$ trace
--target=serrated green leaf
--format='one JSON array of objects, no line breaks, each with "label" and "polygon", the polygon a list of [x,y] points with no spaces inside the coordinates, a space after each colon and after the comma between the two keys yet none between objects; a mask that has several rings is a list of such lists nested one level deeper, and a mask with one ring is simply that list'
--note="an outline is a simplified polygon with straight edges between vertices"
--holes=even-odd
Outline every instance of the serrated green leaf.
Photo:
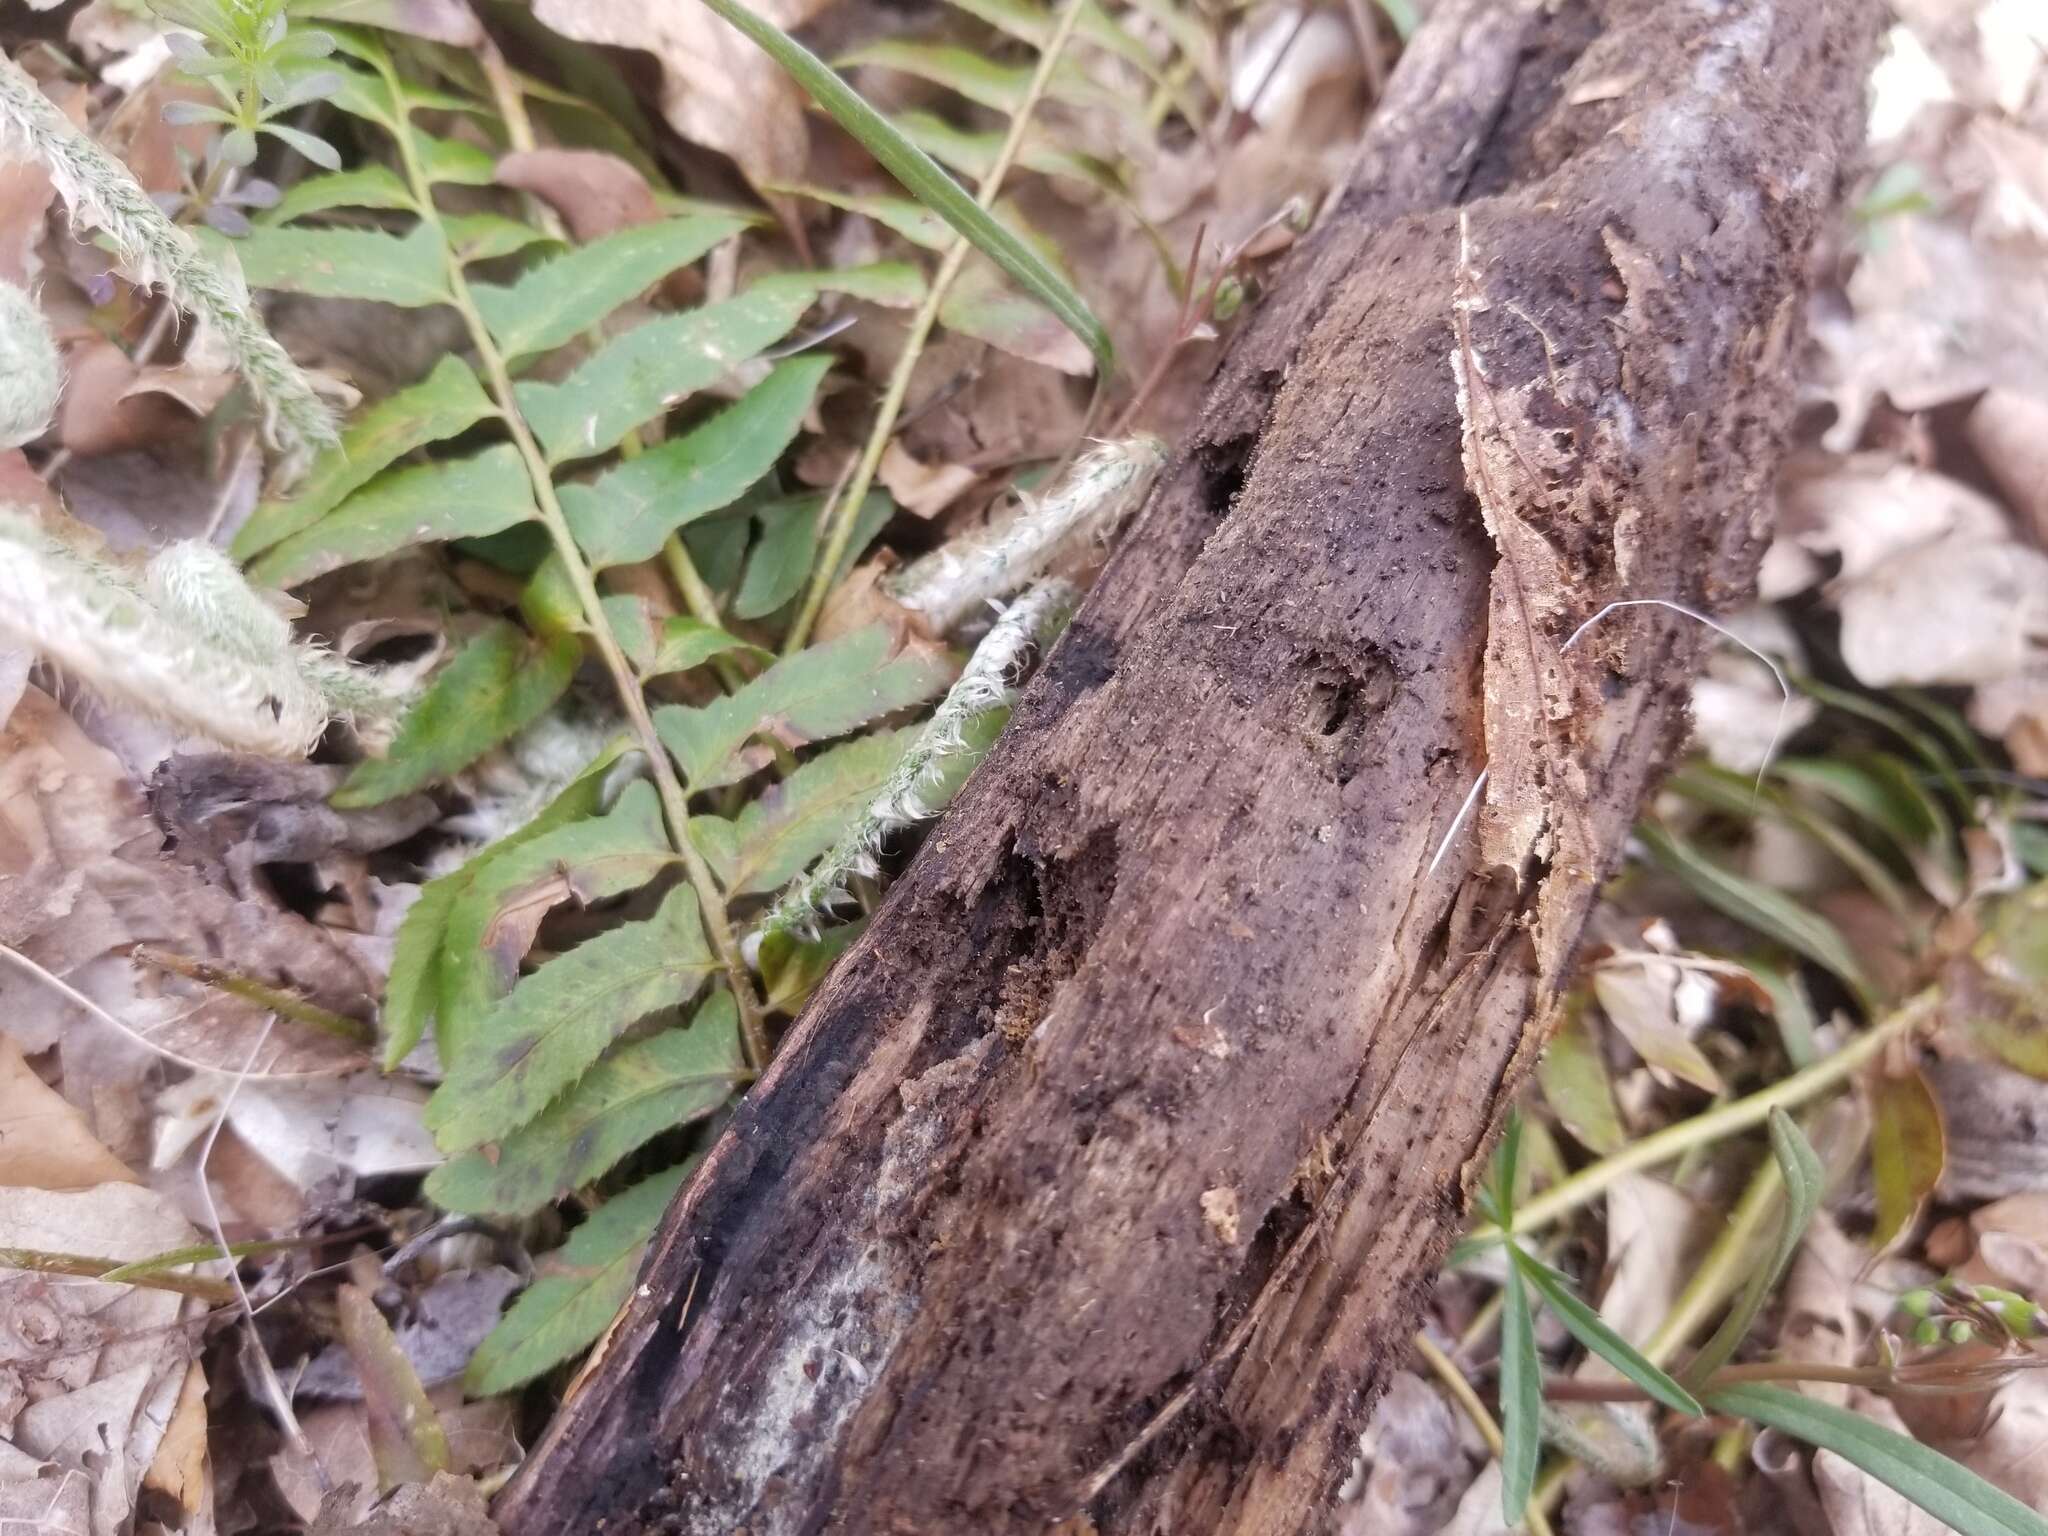
[{"label": "serrated green leaf", "polygon": [[[730,841],[715,858],[711,847],[703,850],[729,895],[765,894],[787,883],[830,847],[837,837],[870,803],[919,730],[914,726],[850,741],[817,755],[748,803],[730,823]],[[693,817],[692,830],[716,826],[716,818]]]},{"label": "serrated green leaf", "polygon": [[452,1153],[502,1138],[528,1123],[583,1074],[621,1034],[646,1016],[687,1003],[717,966],[705,939],[695,893],[685,884],[670,891],[652,917],[614,927],[576,946],[522,980],[481,1021],[476,1042],[448,1067],[444,1081],[426,1107],[424,1119],[439,1145]]},{"label": "serrated green leaf", "polygon": [[756,284],[733,299],[643,323],[610,341],[559,384],[528,382],[515,387],[519,405],[552,464],[610,451],[633,429],[726,375],[731,369],[787,336],[813,301],[815,288],[770,279]]},{"label": "serrated green leaf", "polygon": [[[949,0],[957,8],[1042,52],[1051,43],[1058,20],[1052,9],[1021,0]],[[1076,25],[1076,35],[1131,62],[1151,79],[1162,79],[1162,72],[1150,51],[1097,4],[1084,3]]]},{"label": "serrated green leaf", "polygon": [[240,531],[232,544],[233,555],[242,561],[311,526],[394,461],[424,445],[454,437],[495,414],[497,410],[467,364],[452,356],[443,358],[426,378],[367,409],[343,431],[339,444],[318,454],[294,497],[262,503]]},{"label": "serrated green leaf", "polygon": [[544,244],[559,244],[555,237],[516,219],[489,212],[442,214],[442,226],[458,259],[465,264],[501,258]]},{"label": "serrated green leaf", "polygon": [[653,559],[667,536],[690,521],[731,504],[772,468],[796,435],[832,358],[806,355],[783,363],[738,401],[694,429],[612,469],[590,484],[565,486],[560,493],[561,506],[577,542],[594,568]]},{"label": "serrated green leaf", "polygon": [[1519,1527],[1532,1494],[1540,1455],[1541,1366],[1536,1347],[1530,1305],[1519,1268],[1511,1263],[1504,1280],[1500,1360],[1500,1409],[1503,1446],[1501,1457],[1503,1514],[1510,1528]]},{"label": "serrated green leaf", "polygon": [[[813,564],[819,535],[818,518],[826,499],[821,493],[775,499],[760,505],[754,514],[761,532],[747,559],[744,576],[732,603],[732,616],[744,620],[764,618],[782,608],[802,591]],[[885,493],[876,490],[863,499],[838,576],[843,577],[895,513],[897,504]]]},{"label": "serrated green leaf", "polygon": [[644,675],[650,677],[690,670],[721,654],[749,654],[765,661],[772,659],[772,652],[742,640],[715,626],[685,617],[675,616],[664,620],[656,640],[654,655],[645,668]]},{"label": "serrated green leaf", "polygon": [[629,228],[577,248],[531,269],[511,285],[471,284],[472,295],[494,338],[510,360],[554,349],[597,324],[611,312],[747,226],[742,219],[718,215],[695,215]]},{"label": "serrated green leaf", "polygon": [[1882,1253],[1907,1230],[1935,1190],[1945,1165],[1945,1133],[1939,1105],[1924,1076],[1916,1068],[1901,1074],[1879,1073],[1872,1084],[1871,1175],[1877,1210],[1870,1245]]},{"label": "serrated green leaf", "polygon": [[573,1233],[563,1248],[543,1262],[546,1272],[517,1300],[473,1355],[464,1378],[466,1390],[474,1397],[509,1392],[588,1347],[606,1329],[630,1293],[644,1246],[660,1225],[665,1210],[695,1165],[694,1160],[640,1182],[607,1202]]},{"label": "serrated green leaf", "polygon": [[472,456],[390,471],[363,487],[318,523],[278,543],[249,566],[249,580],[260,585],[291,587],[325,573],[422,543],[498,533],[536,515],[528,475],[515,448],[503,443]]},{"label": "serrated green leaf", "polygon": [[[899,114],[891,124],[918,148],[951,169],[978,180],[986,179],[1000,158],[1005,135],[998,131],[980,132],[960,129],[932,113],[917,111]],[[1071,180],[1119,198],[1129,193],[1114,167],[1099,158],[1061,148],[1038,136],[1028,135],[1016,163],[1039,174]]]},{"label": "serrated green leaf", "polygon": [[1106,378],[1115,371],[1115,353],[1110,337],[1078,294],[1047,267],[1041,258],[994,219],[897,127],[879,114],[825,64],[787,34],[737,0],[703,0],[707,6],[765,50],[908,191],[1003,268],[1026,291],[1051,308],[1087,344]]},{"label": "serrated green leaf", "polygon": [[1571,1289],[1565,1278],[1511,1242],[1507,1249],[1511,1267],[1554,1310],[1575,1339],[1658,1402],[1684,1414],[1699,1415],[1703,1410],[1692,1394],[1646,1358],[1600,1318],[1597,1312]]},{"label": "serrated green leaf", "polygon": [[259,228],[232,245],[249,286],[322,297],[375,301],[409,308],[451,303],[441,239],[431,226],[423,223],[402,237],[364,230],[275,227]]},{"label": "serrated green leaf", "polygon": [[[1010,354],[1075,376],[1086,376],[1093,363],[1087,351],[1048,308],[1014,289],[991,263],[977,256],[965,264],[939,307],[939,322],[952,332],[984,342]],[[1026,231],[1019,237],[1046,250],[1048,264],[1058,268],[1048,246]]]},{"label": "serrated green leaf", "polygon": [[1851,947],[1832,923],[1787,895],[1719,865],[1657,823],[1646,821],[1638,826],[1637,835],[1656,860],[1688,886],[1703,902],[1836,974],[1866,1008],[1874,1008],[1878,994]]},{"label": "serrated green leaf", "polygon": [[1962,1536],[2048,1536],[2048,1522],[2024,1505],[1941,1453],[1850,1411],[1785,1388],[1759,1384],[1725,1388],[1708,1396],[1705,1403],[1713,1411],[1749,1419],[1850,1461]]},{"label": "serrated green leaf", "polygon": [[[875,67],[891,69],[943,87],[979,105],[1013,117],[1025,103],[1036,66],[1032,64],[1006,65],[965,47],[898,37],[876,39],[838,58],[836,68]],[[1128,100],[1096,84],[1070,62],[1056,63],[1045,95],[1075,105],[1103,108],[1123,114],[1129,111]]]},{"label": "serrated green leaf", "polygon": [[438,137],[415,130],[412,137],[421,168],[428,181],[433,183],[476,187],[492,185],[495,181],[496,157],[487,150],[463,141]]},{"label": "serrated green leaf", "polygon": [[287,189],[273,207],[264,211],[256,221],[261,226],[279,225],[336,208],[417,211],[417,205],[403,180],[390,167],[374,164],[354,169],[309,177]]},{"label": "serrated green leaf", "polygon": [[861,194],[805,183],[770,183],[762,190],[806,199],[871,218],[917,246],[943,252],[956,237],[949,224],[911,198],[887,194]]},{"label": "serrated green leaf", "polygon": [[785,658],[740,689],[699,708],[666,705],[655,712],[657,729],[694,790],[734,783],[751,771],[741,752],[750,739],[763,733],[792,748],[844,734],[896,710],[927,700],[944,689],[954,672],[944,652],[914,648],[892,655],[893,640],[885,627],[877,624],[840,636]]},{"label": "serrated green leaf", "polygon": [[444,1063],[459,1061],[468,1053],[489,1010],[512,990],[521,964],[543,919],[558,905],[573,900],[584,905],[624,894],[648,883],[677,863],[652,785],[640,780],[628,786],[608,815],[559,826],[487,862],[457,896],[447,918],[435,1006],[436,1037]]},{"label": "serrated green leaf", "polygon": [[621,749],[616,745],[599,754],[532,820],[488,845],[458,869],[426,883],[402,921],[395,942],[380,1019],[386,1039],[382,1061],[387,1070],[396,1068],[419,1042],[435,1015],[441,986],[441,964],[450,921],[458,903],[492,867],[545,834],[596,815],[601,803],[606,775]]},{"label": "serrated green leaf", "polygon": [[647,601],[636,595],[614,595],[603,598],[603,606],[614,635],[635,671],[644,678],[688,670],[722,654],[747,654],[763,662],[773,661],[773,653],[717,627],[685,616],[666,616],[658,627],[652,622]]},{"label": "serrated green leaf", "polygon": [[572,636],[534,637],[509,622],[496,620],[465,646],[405,713],[386,757],[359,762],[330,802],[343,810],[378,805],[455,774],[533,722],[565,692],[582,658],[582,644]]},{"label": "serrated green leaf", "polygon": [[1772,1109],[1769,1128],[1773,1154],[1786,1202],[1785,1214],[1774,1239],[1771,1255],[1762,1267],[1754,1269],[1718,1329],[1688,1363],[1681,1379],[1696,1393],[1733,1356],[1796,1255],[1825,1191],[1825,1172],[1812,1147],[1791,1117],[1781,1108]]},{"label": "serrated green leaf", "polygon": [[771,1010],[794,1016],[832,965],[864,931],[868,920],[864,917],[825,932],[816,940],[802,940],[782,929],[765,935],[760,948],[759,963],[767,1004]]},{"label": "serrated green leaf", "polygon": [[1536,1069],[1543,1097],[1562,1126],[1589,1151],[1603,1155],[1619,1150],[1628,1138],[1614,1100],[1611,1082],[1598,1041],[1587,1023],[1583,993],[1576,992],[1567,1004],[1564,1020],[1545,1047]]},{"label": "serrated green leaf", "polygon": [[593,1066],[562,1099],[501,1143],[494,1156],[469,1152],[435,1169],[426,1183],[426,1193],[446,1210],[516,1219],[528,1215],[601,1177],[627,1155],[657,1135],[714,1113],[749,1076],[740,1048],[736,1012],[730,994],[721,990],[699,1007],[689,1025],[625,1045]]}]

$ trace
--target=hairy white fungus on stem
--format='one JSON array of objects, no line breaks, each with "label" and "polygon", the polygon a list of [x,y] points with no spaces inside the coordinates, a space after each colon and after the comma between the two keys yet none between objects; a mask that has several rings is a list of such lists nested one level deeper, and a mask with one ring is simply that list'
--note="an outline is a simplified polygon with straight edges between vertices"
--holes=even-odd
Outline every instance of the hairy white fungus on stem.
[{"label": "hairy white fungus on stem", "polygon": [[249,587],[228,557],[207,545],[187,541],[166,547],[137,575],[67,545],[22,512],[0,507],[0,637],[25,645],[92,690],[232,748],[277,757],[302,757],[316,744],[330,718],[389,709],[394,704],[343,657],[293,639],[288,620]]},{"label": "hairy white fungus on stem", "polygon": [[264,411],[272,436],[292,459],[338,438],[334,418],[301,369],[256,318],[241,284],[207,258],[191,235],[170,221],[122,164],[69,121],[19,65],[0,54],[0,147],[12,148],[45,169],[76,222],[97,227],[138,282],[160,286],[181,307],[195,313],[219,335]]},{"label": "hairy white fungus on stem", "polygon": [[63,373],[58,353],[45,321],[30,294],[10,283],[0,280],[0,450],[19,448],[42,434],[54,414],[62,388]]},{"label": "hairy white fungus on stem", "polygon": [[1018,591],[1046,573],[1060,553],[1087,539],[1106,543],[1144,498],[1167,458],[1159,438],[1142,435],[1102,444],[1080,457],[1052,488],[1041,494],[1019,494],[1017,505],[991,525],[954,540],[915,561],[885,582],[885,590],[897,603],[919,614],[934,634],[948,634],[992,600]]},{"label": "hairy white fungus on stem", "polygon": [[1033,648],[1043,648],[1065,628],[1079,600],[1073,585],[1057,579],[1040,583],[1009,606],[979,644],[959,677],[860,817],[839,838],[814,869],[789,888],[746,942],[750,961],[757,960],[760,941],[772,932],[815,934],[821,916],[850,897],[849,884],[855,877],[876,875],[883,846],[889,834],[933,817],[942,807],[931,798],[949,761],[971,750],[966,731],[977,719],[1014,702],[1014,679]]}]

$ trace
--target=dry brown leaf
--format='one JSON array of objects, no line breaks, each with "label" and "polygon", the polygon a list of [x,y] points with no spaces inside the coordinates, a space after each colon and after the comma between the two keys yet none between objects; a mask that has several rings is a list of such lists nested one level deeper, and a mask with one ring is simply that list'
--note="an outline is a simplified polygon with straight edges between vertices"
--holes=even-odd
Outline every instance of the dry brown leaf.
[{"label": "dry brown leaf", "polygon": [[71,349],[66,358],[67,381],[56,423],[58,442],[77,456],[86,456],[147,447],[186,438],[232,388],[235,376],[183,364],[137,368],[125,352],[110,342],[95,340]]},{"label": "dry brown leaf", "polygon": [[[535,0],[534,16],[560,34],[579,41],[645,50],[655,55],[662,67],[661,111],[671,127],[684,138],[729,155],[756,187],[801,180],[809,151],[803,95],[792,79],[763,52],[695,0]],[[787,31],[797,28],[826,10],[833,0],[771,0],[756,7],[757,13]]]},{"label": "dry brown leaf", "polygon": [[1812,1471],[1823,1509],[1836,1536],[1944,1536],[1951,1528],[1866,1472],[1829,1451],[1819,1451],[1813,1458]]},{"label": "dry brown leaf", "polygon": [[[93,1536],[116,1536],[128,1528],[140,1487],[178,1410],[193,1352],[191,1333],[176,1323],[200,1304],[171,1292],[35,1274],[11,1274],[0,1280],[0,1309],[10,1319],[0,1369],[19,1386],[22,1403],[7,1432],[12,1446],[27,1454],[83,1473],[89,1481]],[[112,1183],[64,1194],[21,1188],[0,1189],[0,1245],[132,1261],[191,1244],[199,1236],[161,1194],[132,1184]]]},{"label": "dry brown leaf", "polygon": [[1395,1373],[1359,1440],[1360,1455],[1339,1499],[1339,1530],[1349,1536],[1425,1536],[1438,1530],[1453,1510],[1471,1472],[1459,1419],[1442,1396],[1414,1373],[1403,1371]]},{"label": "dry brown leaf", "polygon": [[175,1501],[189,1517],[204,1509],[209,1501],[207,1382],[202,1363],[196,1360],[188,1366],[178,1403],[145,1479],[145,1486]]},{"label": "dry brown leaf", "polygon": [[1892,454],[1873,451],[1847,456],[1807,454],[1790,465],[1777,484],[1778,543],[1766,565],[1762,596],[1773,601],[1802,591],[1819,580],[1821,556],[1837,557],[1838,579],[1849,583],[1867,575],[1897,555],[1948,538],[1995,540],[2010,536],[2009,520],[1994,502],[1956,479],[1906,462]]},{"label": "dry brown leaf", "polygon": [[625,228],[656,221],[662,216],[646,179],[636,167],[619,156],[596,150],[546,148],[508,153],[498,158],[495,175],[499,185],[533,194],[557,211],[578,243],[586,243]]},{"label": "dry brown leaf", "polygon": [[[429,1483],[408,1485],[396,1491],[375,1514],[359,1523],[346,1517],[331,1520],[325,1507],[308,1536],[497,1536],[498,1528],[489,1516],[487,1502],[472,1479],[441,1472]],[[343,1507],[349,1502],[345,1493],[340,1501]]]},{"label": "dry brown leaf", "polygon": [[933,518],[980,481],[980,472],[959,464],[927,464],[915,458],[892,438],[879,464],[879,478],[901,507],[920,518]]},{"label": "dry brown leaf", "polygon": [[94,1136],[79,1111],[45,1083],[28,1066],[13,1039],[0,1034],[0,1187],[25,1187],[56,1191],[85,1190],[105,1183],[136,1182],[135,1175]]},{"label": "dry brown leaf", "polygon": [[1851,316],[1816,312],[1811,328],[1824,360],[1815,377],[1816,394],[1836,406],[1837,419],[1822,441],[1831,451],[1846,452],[1857,446],[1875,404],[1882,396],[1903,412],[1926,410],[1998,385],[2034,394],[2048,393],[2048,267],[2036,249],[1977,241],[1968,229],[1927,218],[1902,216],[1886,221],[1881,238],[1861,260],[1847,285]]},{"label": "dry brown leaf", "polygon": [[1948,1131],[1947,1157],[1938,1193],[1944,1201],[1996,1200],[2048,1188],[2048,1085],[1996,1063],[1962,1059],[1944,1059],[1930,1062],[1925,1069]]},{"label": "dry brown leaf", "polygon": [[2009,505],[2023,519],[2037,544],[2048,547],[2048,396],[2031,396],[2004,389],[1991,389],[1972,408],[1965,425],[1967,437]]},{"label": "dry brown leaf", "polygon": [[[67,1029],[86,1042],[111,1033],[124,1049],[137,1081],[152,1052],[189,1065],[240,1072],[266,1015],[255,1005],[134,965],[125,947],[144,943],[187,956],[227,955],[244,975],[292,984],[324,1008],[369,1019],[380,978],[334,935],[273,904],[238,897],[161,855],[161,836],[145,813],[140,796],[110,752],[92,743],[49,697],[31,688],[0,735],[0,898],[0,939],[86,995],[121,1028],[88,1018],[57,990],[15,968],[0,968],[0,1027],[28,1051],[44,1050]],[[254,1066],[259,1075],[337,1072],[362,1063],[361,1050],[301,1024],[279,1023]],[[64,1039],[66,1096],[89,1110],[91,1086],[70,1038]],[[128,1146],[94,1114],[93,1127],[118,1152]],[[133,1081],[122,1083],[116,1096],[132,1110]]]},{"label": "dry brown leaf", "polygon": [[1859,680],[1871,687],[1984,684],[2006,680],[2024,673],[2048,638],[2048,556],[2013,541],[1951,537],[1897,555],[1832,594],[1842,620],[1841,643],[1844,662]]}]

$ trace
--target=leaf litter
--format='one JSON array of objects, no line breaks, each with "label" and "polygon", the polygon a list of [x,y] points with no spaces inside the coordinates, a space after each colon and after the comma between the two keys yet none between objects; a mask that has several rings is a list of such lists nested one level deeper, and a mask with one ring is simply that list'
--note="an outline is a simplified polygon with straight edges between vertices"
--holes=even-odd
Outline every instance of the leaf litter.
[{"label": "leaf litter", "polygon": [[[845,830],[988,619],[980,596],[936,625],[902,618],[903,581],[1015,529],[1086,421],[1086,348],[985,261],[971,262],[909,370],[902,412],[811,648],[774,663],[915,304],[949,235],[761,53],[699,4],[550,6],[500,34],[459,2],[308,8],[446,49],[418,74],[353,36],[328,63],[345,170],[277,151],[218,175],[220,133],[162,110],[213,98],[168,67],[161,26],[98,0],[68,21],[90,91],[8,33],[48,94],[260,288],[275,329],[325,394],[365,404],[297,495],[258,483],[257,429],[227,349],[50,217],[48,179],[0,167],[0,277],[34,289],[71,381],[51,430],[0,456],[0,496],[121,552],[204,539],[298,589],[292,633],[327,642],[347,678],[412,710],[329,709],[316,751],[267,765],[221,751],[220,732],[16,653],[0,776],[0,1129],[0,1220],[7,1245],[113,1264],[252,1239],[283,1246],[155,1271],[217,1286],[236,1261],[249,1312],[161,1288],[24,1269],[0,1277],[50,1337],[0,1368],[0,1514],[54,1530],[490,1530],[483,1499],[566,1388],[559,1369],[609,1324],[665,1203],[751,1074],[732,994],[707,957],[618,703],[585,664],[596,632],[545,555],[487,360],[450,315],[446,276],[388,137],[400,117],[487,328],[498,333],[584,555],[605,573],[603,614],[698,802],[704,854],[756,917]],[[1681,777],[1607,901],[1529,1120],[1538,1199],[1648,1138],[1785,1079],[1932,990],[1938,1002],[1808,1128],[1829,1169],[1827,1205],[1741,1362],[1806,1360],[1844,1371],[2018,1361],[2033,1337],[1920,1340],[1900,1300],[1948,1277],[2036,1298],[2048,1284],[2042,1063],[2048,743],[2048,374],[2048,124],[2039,30],[2012,1],[1904,8],[1866,178],[1844,222],[1800,377],[1815,410],[1784,483],[1760,609],[1723,620],[1795,679],[1790,707],[1754,654],[1723,646],[1696,690],[1697,751],[1753,792]],[[1192,406],[1224,314],[1186,324],[1190,252],[1253,250],[1216,274],[1255,299],[1262,266],[1334,180],[1408,8],[1210,14],[1144,4],[1085,23],[1031,122],[998,215],[1101,313],[1135,376],[1180,347],[1141,414],[1169,440]],[[1763,1530],[1792,1507],[1835,1536],[1920,1529],[1925,1517],[1852,1462],[1786,1440],[1589,1407],[1553,1439],[1552,1523],[1567,1532]],[[1609,1185],[1603,1223],[1570,1217],[1539,1240],[1626,1339],[1708,1324],[1772,1235],[1761,1215],[1733,1250],[1712,1236],[1771,1166],[1759,1138],[1700,1137],[1678,1159]],[[971,182],[988,173],[1052,14],[1005,5],[904,18],[855,0],[803,0],[768,13],[836,58],[915,141]],[[1502,1530],[1498,1463],[1439,1370],[1417,1359],[1374,1414],[1337,1511],[1347,1531]],[[2014,1368],[1970,1392],[1900,1396],[1816,1383],[2042,1509],[2043,1376]],[[688,974],[570,1032],[530,1030],[534,1009],[687,914]],[[1498,1312],[1484,1268],[1447,1273],[1429,1317],[1431,1347],[1490,1399]],[[847,932],[757,946],[770,1017],[794,1013]],[[833,893],[862,912],[915,829],[894,826]],[[1558,1374],[1612,1381],[1541,1309],[1532,1339]],[[637,479],[664,499],[655,521],[594,520]],[[485,711],[433,683],[484,671],[502,682]],[[365,264],[313,280],[281,259],[348,250]],[[682,371],[656,335],[725,346],[734,348]],[[1081,540],[1053,568],[1085,579],[1101,541]],[[426,1109],[441,1078],[490,1094]],[[412,484],[466,487],[460,516]],[[81,1427],[116,1454],[74,1455]]]}]

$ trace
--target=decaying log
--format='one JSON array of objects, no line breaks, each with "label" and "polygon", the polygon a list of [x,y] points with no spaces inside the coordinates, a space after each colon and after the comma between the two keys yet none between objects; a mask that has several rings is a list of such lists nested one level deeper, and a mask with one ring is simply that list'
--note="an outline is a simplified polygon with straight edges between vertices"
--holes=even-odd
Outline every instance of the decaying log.
[{"label": "decaying log", "polygon": [[657,1238],[630,1310],[500,1507],[508,1532],[929,1532],[1284,1533],[1329,1530],[1366,1411],[1401,1354],[1502,1105],[1536,1048],[1590,902],[1683,726],[1687,683],[1709,637],[1666,609],[1607,605],[1645,596],[1723,608],[1750,588],[1786,424],[1808,249],[1859,131],[1876,0],[1442,0],[1397,69],[1345,195],[1221,364],[1201,424],[984,767],[808,1010]]}]

